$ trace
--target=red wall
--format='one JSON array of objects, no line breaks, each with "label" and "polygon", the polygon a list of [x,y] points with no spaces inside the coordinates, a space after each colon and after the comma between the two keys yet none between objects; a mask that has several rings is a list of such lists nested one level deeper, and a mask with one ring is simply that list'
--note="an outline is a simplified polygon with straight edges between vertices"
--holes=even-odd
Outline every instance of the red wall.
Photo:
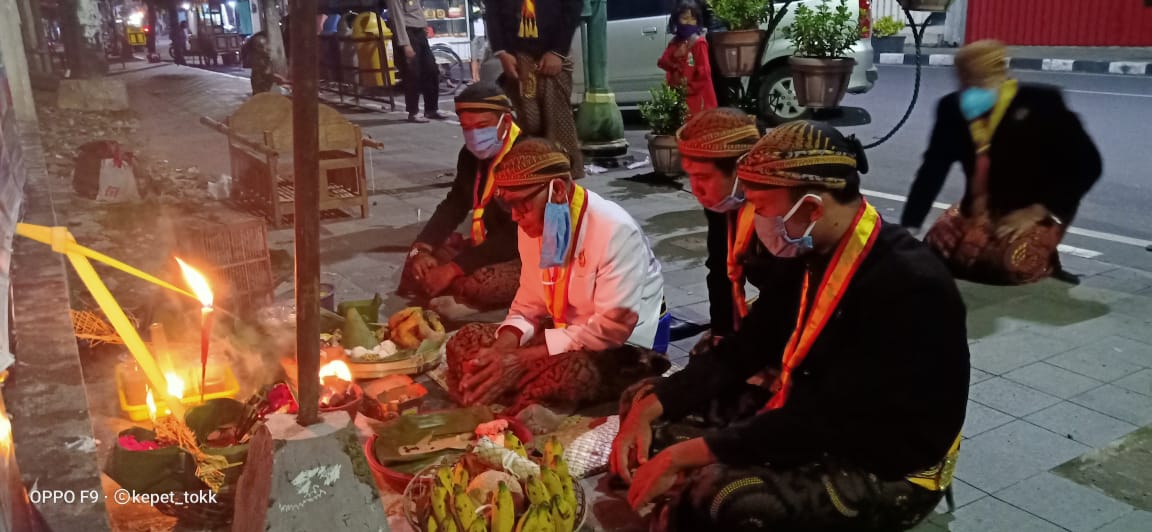
[{"label": "red wall", "polygon": [[1067,46],[1152,46],[1152,8],[1143,0],[968,0],[966,39],[969,43],[981,39],[995,38],[1012,45]]}]

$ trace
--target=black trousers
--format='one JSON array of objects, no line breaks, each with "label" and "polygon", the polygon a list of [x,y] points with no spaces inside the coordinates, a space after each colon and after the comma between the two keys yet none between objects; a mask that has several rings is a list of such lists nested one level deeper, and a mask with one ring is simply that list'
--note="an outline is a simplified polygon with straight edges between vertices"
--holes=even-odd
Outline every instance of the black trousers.
[{"label": "black trousers", "polygon": [[423,95],[425,115],[438,113],[439,83],[439,70],[432,52],[424,28],[406,28],[407,34],[416,56],[408,60],[401,45],[394,39],[394,56],[403,84],[406,108],[409,114],[416,114],[419,110],[419,99]]}]

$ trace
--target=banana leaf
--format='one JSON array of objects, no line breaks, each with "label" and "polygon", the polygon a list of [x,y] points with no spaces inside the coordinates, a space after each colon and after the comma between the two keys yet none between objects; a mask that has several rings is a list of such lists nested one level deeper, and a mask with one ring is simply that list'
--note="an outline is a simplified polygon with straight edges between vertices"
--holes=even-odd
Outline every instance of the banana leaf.
[{"label": "banana leaf", "polygon": [[375,335],[371,331],[362,317],[355,308],[349,308],[345,316],[345,321],[341,343],[345,349],[353,349],[356,347],[362,347],[370,350],[379,344]]},{"label": "banana leaf", "polygon": [[481,405],[472,407],[447,410],[427,414],[403,416],[374,428],[377,436],[374,451],[379,462],[391,468],[400,464],[410,465],[414,462],[422,461],[448,453],[460,451],[448,450],[421,455],[400,456],[400,447],[415,445],[427,438],[435,439],[444,436],[473,432],[477,425],[493,420],[494,416],[488,407]]},{"label": "banana leaf", "polygon": [[379,309],[383,301],[380,295],[376,293],[373,299],[367,300],[358,300],[341,302],[337,307],[338,314],[342,316],[347,315],[348,309],[355,309],[365,321],[371,323],[379,321]]}]

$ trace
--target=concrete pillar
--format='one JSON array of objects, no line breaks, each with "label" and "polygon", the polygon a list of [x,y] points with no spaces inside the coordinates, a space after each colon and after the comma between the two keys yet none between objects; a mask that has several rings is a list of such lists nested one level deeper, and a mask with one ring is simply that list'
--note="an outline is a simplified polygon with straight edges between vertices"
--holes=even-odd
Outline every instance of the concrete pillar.
[{"label": "concrete pillar", "polygon": [[107,73],[108,65],[104,50],[104,45],[101,35],[102,17],[97,0],[60,0],[60,9],[63,16],[61,23],[61,37],[64,42],[71,78],[85,78],[100,77]]},{"label": "concrete pillar", "polygon": [[607,56],[608,50],[606,0],[585,0],[586,25],[582,35],[584,57],[586,89],[584,97],[576,115],[576,125],[582,151],[594,159],[603,156],[612,157],[627,153],[628,143],[625,139],[622,116],[614,96],[607,82]]},{"label": "concrete pillar", "polygon": [[968,6],[968,0],[954,0],[947,12],[947,16],[944,30],[943,39],[945,43],[961,46],[965,44],[966,26],[966,22]]},{"label": "concrete pillar", "polygon": [[21,18],[15,0],[0,0],[0,62],[5,68],[8,85],[12,95],[15,116],[20,120],[36,121],[36,114],[21,28]]}]

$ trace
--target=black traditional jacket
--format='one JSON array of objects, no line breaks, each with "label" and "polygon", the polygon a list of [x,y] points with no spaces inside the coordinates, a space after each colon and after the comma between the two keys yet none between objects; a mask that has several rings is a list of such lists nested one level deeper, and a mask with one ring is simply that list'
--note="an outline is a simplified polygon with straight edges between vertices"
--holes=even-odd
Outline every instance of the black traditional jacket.
[{"label": "black traditional jacket", "polygon": [[546,53],[553,52],[566,58],[569,54],[575,33],[579,26],[583,4],[583,0],[534,0],[538,33],[538,38],[521,38],[519,34],[523,5],[526,0],[486,0],[485,28],[493,53],[504,51],[510,53],[525,53],[535,58],[540,58]]}]

